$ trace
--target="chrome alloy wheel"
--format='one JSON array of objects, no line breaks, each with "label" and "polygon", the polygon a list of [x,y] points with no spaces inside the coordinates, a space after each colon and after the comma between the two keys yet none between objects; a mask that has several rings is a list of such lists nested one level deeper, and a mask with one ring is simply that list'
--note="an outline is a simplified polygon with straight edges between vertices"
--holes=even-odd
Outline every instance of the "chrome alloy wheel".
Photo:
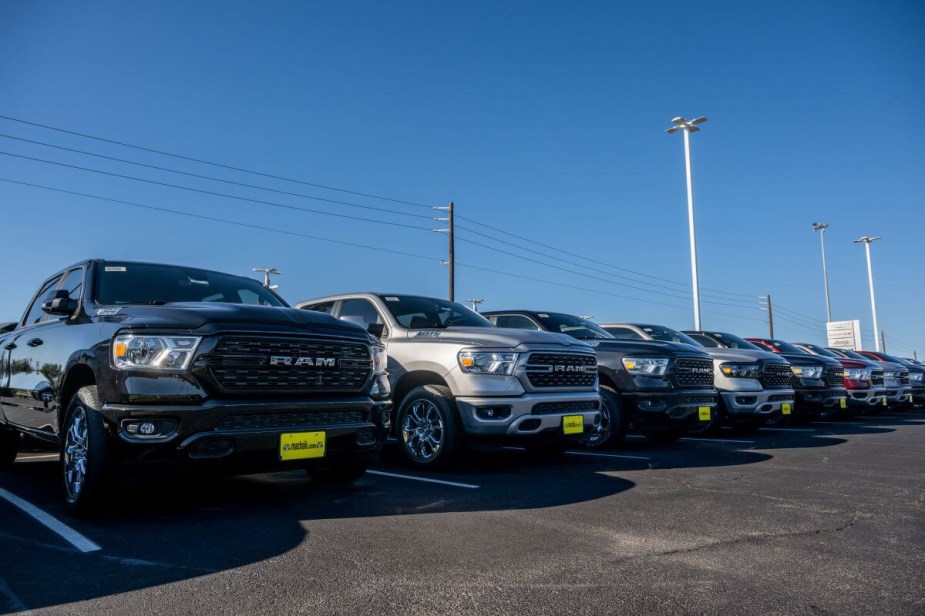
[{"label": "chrome alloy wheel", "polygon": [[416,462],[430,462],[438,455],[442,448],[445,439],[444,424],[438,409],[431,401],[424,399],[413,401],[410,408],[403,418],[402,427],[402,438],[406,451]]},{"label": "chrome alloy wheel", "polygon": [[69,497],[75,499],[79,496],[83,486],[86,473],[88,449],[88,436],[89,430],[87,413],[82,406],[77,406],[74,411],[69,429],[66,432],[63,457],[64,481]]},{"label": "chrome alloy wheel", "polygon": [[600,407],[600,422],[595,426],[590,434],[583,439],[584,443],[592,446],[597,445],[609,437],[611,428],[611,412],[609,407],[606,402],[602,399]]}]

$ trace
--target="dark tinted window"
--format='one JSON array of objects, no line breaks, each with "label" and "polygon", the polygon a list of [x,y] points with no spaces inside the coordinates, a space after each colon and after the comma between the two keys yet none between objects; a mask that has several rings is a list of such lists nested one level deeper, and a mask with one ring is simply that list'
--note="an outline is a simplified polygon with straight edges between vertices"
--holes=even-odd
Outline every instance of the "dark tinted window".
[{"label": "dark tinted window", "polygon": [[386,306],[398,323],[407,328],[412,329],[444,328],[452,326],[485,327],[493,327],[492,323],[480,315],[460,304],[434,298],[389,295],[382,297]]},{"label": "dark tinted window", "polygon": [[[852,350],[848,349],[838,349],[834,351],[840,355],[846,358],[857,359],[859,360],[870,361],[871,358],[865,356]],[[880,361],[875,359],[874,361]]]},{"label": "dark tinted window", "polygon": [[719,344],[710,337],[698,334],[688,334],[688,336],[705,347],[710,348],[719,348]]},{"label": "dark tinted window", "polygon": [[67,290],[70,298],[79,300],[82,289],[84,276],[84,271],[81,267],[70,271],[66,275],[64,280],[60,286],[59,289]]},{"label": "dark tinted window", "polygon": [[286,306],[279,298],[256,280],[215,272],[177,266],[130,263],[104,263],[97,268],[95,278],[96,302],[107,305],[136,304],[156,305],[179,302],[210,302],[272,306]]},{"label": "dark tinted window", "polygon": [[33,303],[30,307],[23,321],[24,325],[36,324],[48,316],[42,310],[42,304],[47,301],[53,298],[54,290],[61,278],[60,274],[49,280],[42,286]]},{"label": "dark tinted window", "polygon": [[811,354],[806,351],[792,344],[778,340],[766,340],[761,343],[765,345],[779,353],[804,354]]},{"label": "dark tinted window", "polygon": [[644,340],[643,336],[642,336],[630,328],[618,326],[608,326],[603,328],[606,331],[614,338],[625,340]]},{"label": "dark tinted window", "polygon": [[533,321],[526,317],[521,315],[500,315],[490,318],[498,327],[531,330],[539,330],[538,326]]},{"label": "dark tinted window", "polygon": [[804,348],[813,354],[838,359],[840,356],[824,347],[817,345],[806,343],[799,345]]},{"label": "dark tinted window", "polygon": [[315,311],[325,313],[330,313],[334,304],[333,300],[329,302],[326,302],[304,306],[303,309]]},{"label": "dark tinted window", "polygon": [[612,337],[609,333],[596,324],[590,321],[576,316],[559,313],[539,313],[536,315],[546,330],[553,332],[566,334],[578,339],[586,340],[593,339],[611,339]]},{"label": "dark tinted window", "polygon": [[350,299],[342,302],[338,317],[345,320],[362,325],[365,329],[371,324],[382,324],[382,320],[379,314],[371,302],[365,299]]}]

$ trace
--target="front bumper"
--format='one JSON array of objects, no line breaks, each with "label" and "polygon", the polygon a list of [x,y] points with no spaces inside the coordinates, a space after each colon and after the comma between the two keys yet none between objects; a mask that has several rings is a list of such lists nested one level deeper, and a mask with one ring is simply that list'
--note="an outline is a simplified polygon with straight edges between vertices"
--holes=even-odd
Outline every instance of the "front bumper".
[{"label": "front bumper", "polygon": [[872,387],[866,390],[847,389],[848,404],[849,408],[856,409],[863,409],[883,404],[885,392],[885,388],[881,387]]},{"label": "front bumper", "polygon": [[758,391],[720,391],[726,413],[734,417],[768,417],[776,413],[781,413],[783,403],[793,404],[795,400],[795,392],[791,389],[767,389]]},{"label": "front bumper", "polygon": [[832,387],[828,388],[808,389],[797,389],[797,414],[805,414],[832,415],[840,413],[847,409],[847,390],[843,387]]},{"label": "front bumper", "polygon": [[[562,434],[563,416],[582,415],[585,432],[589,432],[600,423],[600,397],[596,391],[586,392],[545,393],[528,393],[515,397],[457,397],[455,401],[465,433],[478,437],[508,436],[522,438],[544,435]],[[493,412],[496,418],[488,417],[488,412]]]},{"label": "front bumper", "polygon": [[[115,441],[117,453],[123,460],[141,462],[164,462],[224,466],[242,472],[255,472],[280,467],[325,466],[342,462],[371,463],[377,456],[390,428],[391,403],[363,396],[321,401],[261,400],[230,401],[210,400],[200,405],[138,405],[104,404],[101,412]],[[296,432],[325,432],[325,453],[324,457],[282,462],[280,458],[280,439],[282,434]],[[176,429],[166,434],[146,436],[130,432],[130,424],[148,420],[158,425],[173,425]]]},{"label": "front bumper", "polygon": [[690,423],[697,416],[699,407],[715,408],[719,402],[716,390],[708,389],[691,389],[665,392],[622,392],[622,398],[627,402],[621,409],[625,410],[631,423],[635,428],[642,429],[671,427]]},{"label": "front bumper", "polygon": [[899,387],[891,388],[887,388],[885,392],[885,397],[889,406],[902,406],[908,404],[911,395],[913,395],[913,391],[911,387],[903,385]]}]

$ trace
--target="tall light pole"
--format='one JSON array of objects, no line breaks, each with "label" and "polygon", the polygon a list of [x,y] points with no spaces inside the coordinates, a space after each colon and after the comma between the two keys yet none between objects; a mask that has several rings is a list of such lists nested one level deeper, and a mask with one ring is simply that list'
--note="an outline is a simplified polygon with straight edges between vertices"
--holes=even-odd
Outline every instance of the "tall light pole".
[{"label": "tall light pole", "polygon": [[827,317],[827,322],[831,322],[832,320],[830,304],[830,300],[828,280],[827,276],[826,259],[824,239],[824,233],[829,227],[829,225],[825,223],[818,223],[814,222],[812,225],[813,230],[820,232],[822,255],[822,260],[824,281]]},{"label": "tall light pole", "polygon": [[471,308],[474,312],[478,313],[478,306],[483,303],[484,303],[484,299],[476,298],[471,299],[466,299],[467,302],[471,303]]},{"label": "tall light pole", "polygon": [[868,273],[872,312],[874,330],[875,350],[880,353],[881,349],[878,322],[877,317],[871,261],[870,250],[870,243],[882,239],[881,237],[876,237],[864,236],[852,242],[857,243],[862,243],[865,245]]},{"label": "tall light pole", "polygon": [[697,257],[694,214],[690,149],[690,133],[700,131],[697,125],[707,121],[705,115],[688,121],[682,117],[675,117],[672,121],[674,125],[665,131],[670,134],[682,131],[684,136],[687,188],[688,211],[690,242],[692,277],[695,330],[701,331],[699,281],[698,276]]}]

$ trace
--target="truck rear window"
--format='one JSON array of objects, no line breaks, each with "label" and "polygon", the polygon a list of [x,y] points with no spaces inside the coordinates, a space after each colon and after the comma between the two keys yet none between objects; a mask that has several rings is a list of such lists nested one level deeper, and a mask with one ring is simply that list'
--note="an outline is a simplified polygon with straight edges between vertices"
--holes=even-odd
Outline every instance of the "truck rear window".
[{"label": "truck rear window", "polygon": [[134,263],[104,263],[96,268],[95,281],[95,301],[100,304],[109,305],[135,304],[154,305],[182,302],[210,302],[273,306],[279,307],[287,305],[256,280],[210,271],[176,266]]}]

